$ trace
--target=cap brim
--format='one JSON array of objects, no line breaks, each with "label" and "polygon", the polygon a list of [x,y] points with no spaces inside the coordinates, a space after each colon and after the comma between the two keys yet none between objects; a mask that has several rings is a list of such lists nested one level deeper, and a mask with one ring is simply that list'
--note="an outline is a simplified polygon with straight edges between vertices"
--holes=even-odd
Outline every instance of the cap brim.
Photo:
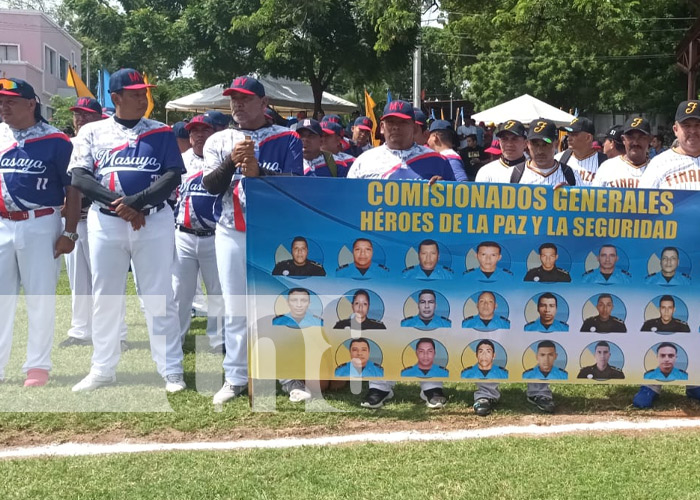
[{"label": "cap brim", "polygon": [[125,86],[122,88],[125,90],[137,90],[147,88],[155,88],[156,86],[157,85],[143,83],[141,84],[137,84]]},{"label": "cap brim", "polygon": [[502,152],[503,151],[497,148],[495,148],[491,147],[484,150],[486,154],[487,153],[496,155],[500,155]]},{"label": "cap brim", "polygon": [[554,140],[548,137],[536,136],[532,136],[534,137],[528,137],[527,141],[537,140],[541,140],[549,144],[551,144],[553,141]]},{"label": "cap brim", "polygon": [[382,120],[389,117],[396,117],[401,119],[410,120],[415,122],[415,118],[409,115],[401,113],[389,113],[382,116],[381,119]]},{"label": "cap brim", "polygon": [[[70,106],[69,111],[75,112],[73,111],[83,111],[92,113],[97,114],[98,112],[91,108],[78,106],[73,106],[75,107],[71,107]],[[101,114],[101,110],[99,113]]]},{"label": "cap brim", "polygon": [[331,135],[335,135],[335,132],[333,130],[326,128],[322,128],[322,131],[326,134]]},{"label": "cap brim", "polygon": [[311,128],[307,127],[297,127],[296,130],[296,132],[298,132],[302,130],[307,130],[312,133],[316,135],[320,135],[317,131]]},{"label": "cap brim", "polygon": [[363,125],[357,125],[354,127],[360,128],[358,129],[365,130],[370,132],[372,131],[371,127],[370,127]]},{"label": "cap brim", "polygon": [[503,130],[496,133],[496,137],[500,137],[505,134],[509,134],[514,135],[519,137],[523,137],[522,135],[517,133],[510,130]]},{"label": "cap brim", "polygon": [[205,122],[189,122],[184,128],[185,130],[190,131],[194,128],[198,126],[201,126],[206,127],[211,129],[215,128],[210,124]]},{"label": "cap brim", "polygon": [[21,93],[17,92],[14,92],[10,90],[9,90],[4,89],[0,90],[0,95],[5,95],[18,97],[22,97]]},{"label": "cap brim", "polygon": [[229,96],[234,93],[239,93],[249,95],[258,95],[254,92],[246,89],[236,88],[228,88],[223,91],[223,95],[225,96]]}]

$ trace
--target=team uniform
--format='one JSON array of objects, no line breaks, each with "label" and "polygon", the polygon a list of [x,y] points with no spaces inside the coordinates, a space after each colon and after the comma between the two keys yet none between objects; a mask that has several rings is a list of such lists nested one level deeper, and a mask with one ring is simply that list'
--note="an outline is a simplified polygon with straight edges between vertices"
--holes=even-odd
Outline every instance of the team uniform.
[{"label": "team uniform", "polygon": [[362,368],[360,373],[355,366],[349,361],[338,366],[333,374],[338,377],[351,377],[355,378],[370,377],[384,377],[384,368],[373,362],[368,362],[366,366]]},{"label": "team uniform", "polygon": [[191,322],[191,311],[200,273],[207,289],[207,326],[206,331],[211,348],[219,348],[224,343],[222,294],[216,259],[214,207],[218,201],[218,197],[207,192],[202,183],[204,158],[197,155],[191,147],[182,155],[187,173],[177,191],[177,199],[175,209],[175,244],[176,250],[172,277],[172,281],[175,303],[179,313],[180,333],[183,343]]},{"label": "team uniform", "polygon": [[606,285],[613,284],[625,284],[630,282],[631,276],[627,271],[615,268],[613,272],[607,275],[600,272],[599,267],[586,272],[582,278],[582,282],[588,284],[602,284]]},{"label": "team uniform", "polygon": [[[596,177],[599,166],[599,160],[597,151],[592,151],[587,157],[580,159],[573,152],[566,162],[577,175],[581,182],[580,184],[577,179],[577,185],[589,186],[593,185],[594,179]],[[558,162],[563,157],[566,151],[555,154],[555,158]]]},{"label": "team uniform", "polygon": [[582,332],[611,333],[626,333],[627,330],[623,320],[613,316],[611,316],[606,320],[602,320],[599,315],[587,318],[584,322],[580,330]]},{"label": "team uniform", "polygon": [[669,323],[663,323],[660,317],[645,321],[640,331],[645,331],[669,333],[674,332],[686,333],[690,332],[689,326],[686,322],[673,317]]},{"label": "team uniform", "polygon": [[354,330],[371,330],[380,329],[384,330],[386,327],[383,322],[368,318],[361,322],[357,322],[353,317],[338,321],[333,328],[336,329],[341,329],[350,328]]},{"label": "team uniform", "polygon": [[577,377],[577,378],[582,379],[604,380],[615,379],[624,379],[625,377],[624,373],[619,368],[609,365],[607,365],[602,371],[595,364],[581,369]]},{"label": "team uniform", "polygon": [[451,168],[454,175],[455,180],[459,182],[465,182],[468,180],[464,166],[460,155],[452,149],[448,149],[440,152],[440,155],[444,157],[448,162]]},{"label": "team uniform", "polygon": [[356,158],[350,154],[341,151],[341,152],[334,154],[333,157],[336,163],[338,177],[345,178]]},{"label": "team uniform", "polygon": [[436,266],[432,271],[427,271],[418,265],[409,267],[403,271],[402,276],[409,279],[432,280],[451,280],[454,276],[452,270],[444,266]]},{"label": "team uniform", "polygon": [[[560,184],[567,184],[567,181],[558,161],[556,161],[554,166],[545,170],[539,170],[532,167],[530,161],[526,162],[526,167],[518,184],[549,185],[556,186]],[[575,185],[579,186],[583,185],[581,178],[577,170],[572,168],[575,180]]]},{"label": "team uniform", "polygon": [[648,165],[648,161],[641,165],[637,166],[628,161],[625,155],[621,155],[607,160],[601,164],[591,185],[594,186],[616,188],[638,188],[640,180]]},{"label": "team uniform", "polygon": [[639,188],[654,189],[695,190],[700,190],[700,157],[694,157],[676,152],[674,149],[669,149],[660,154],[656,155],[649,163],[639,183]]},{"label": "team uniform", "polygon": [[508,319],[501,316],[495,316],[491,319],[486,321],[479,316],[477,315],[465,318],[462,322],[462,328],[472,328],[481,331],[491,331],[501,329],[510,329],[510,322]]},{"label": "team uniform", "polygon": [[336,270],[336,277],[341,278],[351,278],[360,280],[376,278],[387,278],[389,275],[389,271],[385,266],[372,262],[366,270],[359,270],[354,263],[345,264]]},{"label": "team uniform", "polygon": [[31,369],[51,370],[50,354],[54,336],[55,298],[59,261],[54,258],[54,246],[62,231],[60,208],[64,204],[65,187],[71,185],[67,170],[72,148],[70,139],[57,129],[41,122],[19,131],[0,122],[0,277],[0,308],[5,316],[0,329],[0,380],[4,379],[4,372],[11,350],[16,302],[22,285],[27,303],[28,327],[27,358],[22,370],[26,373]]},{"label": "team uniform", "polygon": [[513,275],[511,271],[497,267],[494,272],[490,273],[484,272],[479,268],[475,268],[465,271],[464,275],[467,280],[473,281],[477,281],[485,283],[502,282],[507,282],[512,281]]},{"label": "team uniform", "polygon": [[545,326],[542,322],[540,318],[536,319],[538,320],[526,324],[523,331],[534,332],[550,333],[552,332],[568,332],[569,328],[568,324],[555,319],[551,325]]},{"label": "team uniform", "polygon": [[466,379],[508,379],[508,372],[505,368],[493,365],[492,368],[486,371],[480,369],[478,365],[474,365],[465,369],[461,373],[461,378]]},{"label": "team uniform", "polygon": [[[246,292],[245,196],[244,187],[245,175],[235,174],[228,188],[220,197],[220,202],[215,205],[214,217],[217,222],[215,240],[217,263],[226,312],[225,327],[225,350],[224,369],[227,382],[235,386],[248,385],[247,354],[246,310],[244,297]],[[270,172],[303,175],[302,144],[296,133],[284,127],[272,125],[255,130],[226,129],[209,136],[204,148],[205,175],[217,169],[229,156],[237,144],[250,136],[257,146],[256,155],[260,168]]]},{"label": "team uniform", "polygon": [[441,366],[433,364],[429,370],[423,370],[419,368],[417,364],[416,364],[401,371],[401,377],[416,377],[420,378],[443,377],[449,377],[449,371],[445,368]]},{"label": "team uniform", "polygon": [[326,276],[326,273],[322,265],[314,261],[307,259],[304,264],[300,266],[295,263],[293,259],[289,259],[287,260],[281,261],[276,264],[272,271],[272,275],[277,275],[295,277],[322,276]]},{"label": "team uniform", "polygon": [[275,326],[286,326],[292,328],[302,329],[302,328],[323,326],[323,320],[319,317],[307,312],[301,320],[297,320],[289,314],[281,315],[274,317],[271,323]]},{"label": "team uniform", "polygon": [[[115,296],[124,299],[127,272],[131,263],[139,294],[144,300],[152,354],[160,376],[183,374],[179,319],[173,296],[171,273],[174,251],[173,212],[165,201],[155,205],[145,205],[142,212],[146,214],[146,225],[135,232],[130,223],[115,214],[111,206],[95,201],[89,210],[87,222],[94,302],[93,327],[93,353],[91,373],[103,377],[114,377],[120,354],[120,326],[123,320],[123,309],[114,305]],[[71,161],[70,170],[84,169],[92,173],[102,186],[120,196],[136,194],[148,188],[154,180],[170,170],[174,170],[179,174],[186,172],[174,135],[169,127],[157,121],[141,118],[133,128],[123,126],[111,118],[87,124],[80,129]]]},{"label": "team uniform", "polygon": [[556,380],[568,380],[568,374],[565,370],[559,369],[557,366],[553,367],[549,373],[545,374],[540,370],[539,366],[536,366],[533,368],[525,371],[522,376],[523,379],[533,379]]},{"label": "team uniform", "polygon": [[401,327],[411,327],[422,330],[430,330],[438,328],[447,328],[451,327],[451,320],[437,315],[433,316],[427,323],[417,315],[415,316],[410,316],[404,319],[400,323]]},{"label": "team uniform", "polygon": [[349,178],[399,180],[428,180],[434,176],[441,176],[443,180],[455,181],[454,175],[448,162],[438,153],[428,148],[414,143],[408,150],[391,150],[385,145],[368,150],[357,158],[350,169],[347,176]]},{"label": "team uniform", "polygon": [[526,281],[547,283],[552,282],[571,282],[571,278],[567,270],[556,267],[550,270],[545,270],[542,265],[528,270],[523,280]]},{"label": "team uniform", "polygon": [[674,367],[669,374],[665,374],[657,367],[656,369],[648,371],[645,373],[643,378],[646,380],[655,380],[664,382],[677,381],[675,380],[683,381],[688,380],[688,374],[686,371],[678,369]]},{"label": "team uniform", "polygon": [[513,168],[518,165],[525,165],[527,160],[524,156],[522,159],[514,161],[510,161],[502,157],[499,159],[491,162],[481,167],[477,172],[475,180],[476,182],[499,183],[509,183],[512,174]]},{"label": "team uniform", "polygon": [[684,274],[679,272],[675,272],[671,278],[666,278],[661,272],[657,272],[649,275],[645,278],[645,284],[655,284],[667,286],[690,285],[691,281],[690,277]]}]

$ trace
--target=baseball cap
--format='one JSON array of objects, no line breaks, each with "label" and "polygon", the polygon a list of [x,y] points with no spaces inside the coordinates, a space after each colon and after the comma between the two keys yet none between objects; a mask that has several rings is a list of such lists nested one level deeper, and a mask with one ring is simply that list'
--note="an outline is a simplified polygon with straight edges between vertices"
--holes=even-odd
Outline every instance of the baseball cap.
[{"label": "baseball cap", "polygon": [[589,119],[585,117],[578,117],[573,120],[568,126],[563,127],[563,129],[570,133],[585,132],[595,135],[595,128],[593,122]]},{"label": "baseball cap", "polygon": [[372,131],[373,123],[367,116],[359,116],[354,122],[354,126],[371,132]]},{"label": "baseball cap", "polygon": [[204,116],[208,118],[213,127],[228,127],[232,119],[231,115],[228,115],[216,110],[209,110],[204,113]]},{"label": "baseball cap", "polygon": [[534,120],[530,123],[527,139],[529,140],[540,139],[550,144],[556,140],[558,136],[558,132],[556,124],[553,121],[542,118]]},{"label": "baseball cap", "polygon": [[696,100],[690,100],[688,101],[684,101],[680,103],[677,109],[675,117],[675,121],[680,123],[690,118],[700,119],[700,101]]},{"label": "baseball cap", "polygon": [[484,150],[486,151],[483,152],[495,155],[500,155],[502,154],[502,150],[500,148],[500,144],[498,139],[494,139],[492,142],[490,147]]},{"label": "baseball cap", "polygon": [[155,85],[145,83],[143,77],[137,70],[130,68],[123,68],[111,74],[109,82],[109,93],[118,92],[125,90],[133,90],[156,87]]},{"label": "baseball cap", "polygon": [[255,78],[247,76],[242,76],[240,77],[236,77],[232,82],[229,88],[223,91],[223,96],[228,96],[234,93],[240,93],[250,95],[255,95],[261,98],[265,96],[265,90],[263,85]]},{"label": "baseball cap", "polygon": [[383,115],[380,120],[383,120],[388,117],[392,116],[403,119],[415,121],[415,115],[413,106],[409,103],[405,101],[398,100],[394,100],[386,104],[383,111]]},{"label": "baseball cap", "polygon": [[605,135],[605,139],[609,139],[618,142],[622,141],[623,126],[619,125],[613,125],[607,132]]},{"label": "baseball cap", "polygon": [[438,130],[442,130],[449,129],[453,128],[449,121],[445,120],[436,120],[431,123],[429,130],[431,132]]},{"label": "baseball cap", "polygon": [[419,108],[413,107],[414,113],[414,119],[416,123],[424,127],[427,123],[427,115]]},{"label": "baseball cap", "polygon": [[308,118],[306,118],[300,121],[299,121],[295,130],[298,132],[302,130],[308,130],[313,133],[320,136],[324,133],[323,132],[321,126],[317,120]]},{"label": "baseball cap", "polygon": [[332,135],[334,134],[342,137],[344,129],[339,123],[333,122],[321,122],[322,131],[327,134]]},{"label": "baseball cap", "polygon": [[325,115],[321,121],[321,124],[328,122],[339,124],[342,128],[343,127],[343,123],[342,119],[339,115],[335,114],[331,114],[329,115]]},{"label": "baseball cap", "polygon": [[517,136],[523,137],[523,138],[527,137],[527,132],[525,127],[520,121],[514,120],[509,120],[499,125],[498,131],[495,135],[498,137],[500,137],[506,133],[511,133]]},{"label": "baseball cap", "polygon": [[175,123],[172,127],[173,132],[178,139],[189,139],[189,132],[185,125],[187,125],[184,121],[180,121]]},{"label": "baseball cap", "polygon": [[6,95],[20,97],[26,99],[34,99],[36,96],[34,89],[29,83],[23,80],[14,78],[2,78],[0,81],[0,95]]},{"label": "baseball cap", "polygon": [[214,125],[213,121],[211,117],[206,116],[206,114],[201,114],[193,117],[189,122],[184,125],[185,130],[189,132],[197,125],[202,125],[213,129]]},{"label": "baseball cap", "polygon": [[102,107],[96,99],[88,97],[79,97],[75,105],[69,108],[70,111],[85,111],[85,112],[102,114]]},{"label": "baseball cap", "polygon": [[623,127],[622,133],[626,134],[632,131],[637,130],[647,135],[651,135],[651,126],[648,120],[642,117],[630,117],[625,123]]}]

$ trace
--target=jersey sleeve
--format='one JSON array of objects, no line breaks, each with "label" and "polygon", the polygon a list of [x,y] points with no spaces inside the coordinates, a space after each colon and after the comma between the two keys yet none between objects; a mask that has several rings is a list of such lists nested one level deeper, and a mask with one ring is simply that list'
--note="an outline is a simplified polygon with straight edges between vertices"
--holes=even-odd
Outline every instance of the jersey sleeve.
[{"label": "jersey sleeve", "polygon": [[182,174],[186,174],[186,169],[183,160],[182,155],[179,150],[175,136],[172,131],[165,132],[164,146],[165,150],[163,162],[163,169],[168,170],[173,169],[177,170]]},{"label": "jersey sleeve", "polygon": [[304,175],[302,145],[300,138],[295,132],[290,136],[287,154],[283,165],[282,172],[300,176]]},{"label": "jersey sleeve", "polygon": [[88,127],[82,127],[75,139],[74,139],[72,151],[68,168],[68,171],[77,168],[81,168],[87,170],[92,173],[94,173],[94,159],[92,155],[91,148],[92,135]]},{"label": "jersey sleeve", "polygon": [[657,167],[658,163],[656,160],[658,156],[655,156],[649,163],[647,167],[641,177],[639,183],[638,188],[647,189],[659,189],[661,177],[658,172],[659,168]]},{"label": "jersey sleeve", "polygon": [[223,135],[215,134],[208,138],[203,149],[204,165],[203,171],[205,176],[206,175],[217,169],[224,161],[230,152],[231,151],[225,152],[223,146]]},{"label": "jersey sleeve", "polygon": [[456,180],[455,175],[451,166],[449,162],[445,159],[443,159],[443,172],[442,176],[443,180],[450,181],[454,181]]},{"label": "jersey sleeve", "polygon": [[449,158],[448,161],[450,165],[455,180],[459,182],[465,182],[468,180],[466,174],[462,161],[455,158]]}]

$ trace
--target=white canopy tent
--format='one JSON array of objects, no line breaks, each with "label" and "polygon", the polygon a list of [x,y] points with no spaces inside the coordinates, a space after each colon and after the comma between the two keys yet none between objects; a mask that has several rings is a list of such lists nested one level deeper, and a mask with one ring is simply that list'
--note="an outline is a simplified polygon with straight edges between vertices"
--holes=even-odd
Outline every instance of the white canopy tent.
[{"label": "white canopy tent", "polygon": [[477,123],[481,122],[499,124],[509,120],[518,120],[527,126],[532,121],[538,118],[545,118],[554,121],[558,126],[568,125],[575,117],[575,116],[554,107],[527,94],[521,96],[483,111],[476,113],[471,116]]},{"label": "white canopy tent", "polygon": [[[266,77],[257,77],[264,87],[271,106],[279,112],[306,110],[313,111],[314,107],[313,93],[310,85],[300,82],[291,80]],[[230,98],[223,95],[224,85],[217,85],[168,102],[165,109],[198,113],[212,109],[230,111]],[[321,106],[325,113],[350,113],[360,108],[355,104],[324,91]]]}]

